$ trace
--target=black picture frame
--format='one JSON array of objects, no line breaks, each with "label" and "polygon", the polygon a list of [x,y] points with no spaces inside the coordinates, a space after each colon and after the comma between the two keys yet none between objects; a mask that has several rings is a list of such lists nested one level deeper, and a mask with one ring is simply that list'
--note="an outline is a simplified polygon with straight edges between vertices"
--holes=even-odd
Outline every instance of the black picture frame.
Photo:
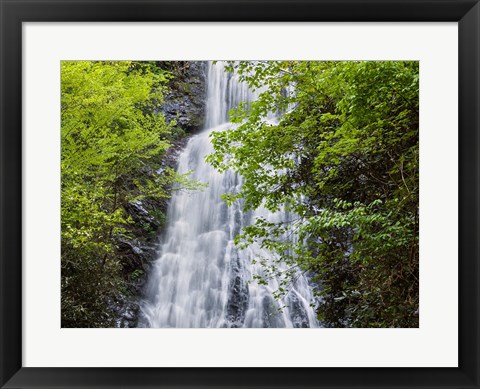
[{"label": "black picture frame", "polygon": [[[1,237],[0,326],[0,388],[144,388],[148,387],[169,388],[425,388],[479,388],[479,278],[479,181],[480,33],[480,4],[473,0],[227,0],[0,0],[1,24],[1,61],[0,202]],[[361,21],[458,22],[459,34],[459,368],[453,368],[28,368],[22,366],[22,22],[71,22],[78,21],[101,22],[198,21]]]}]

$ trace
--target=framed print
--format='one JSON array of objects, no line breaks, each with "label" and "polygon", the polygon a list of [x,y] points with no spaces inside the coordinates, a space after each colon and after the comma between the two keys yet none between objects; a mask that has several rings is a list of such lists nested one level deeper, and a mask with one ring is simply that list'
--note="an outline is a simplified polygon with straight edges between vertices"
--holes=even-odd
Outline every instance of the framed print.
[{"label": "framed print", "polygon": [[88,1],[28,2],[1,0],[2,24],[2,117],[1,387],[292,387],[425,387],[478,388],[478,254],[479,6],[477,1],[344,1],[335,4],[322,1],[217,1]]}]

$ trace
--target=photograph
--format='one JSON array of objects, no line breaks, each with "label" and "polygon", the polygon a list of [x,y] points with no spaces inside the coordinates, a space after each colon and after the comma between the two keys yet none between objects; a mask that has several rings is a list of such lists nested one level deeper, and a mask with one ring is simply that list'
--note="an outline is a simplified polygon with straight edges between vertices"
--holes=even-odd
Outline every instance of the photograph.
[{"label": "photograph", "polygon": [[313,61],[309,60],[115,61],[63,60],[61,68],[61,327],[69,328],[297,328],[419,328],[419,61]]},{"label": "photograph", "polygon": [[341,0],[188,0],[26,1],[0,0],[0,149],[0,318],[0,389],[79,388],[149,388],[304,389],[311,388],[480,389],[479,351],[480,327],[479,207],[480,189],[480,0]]}]

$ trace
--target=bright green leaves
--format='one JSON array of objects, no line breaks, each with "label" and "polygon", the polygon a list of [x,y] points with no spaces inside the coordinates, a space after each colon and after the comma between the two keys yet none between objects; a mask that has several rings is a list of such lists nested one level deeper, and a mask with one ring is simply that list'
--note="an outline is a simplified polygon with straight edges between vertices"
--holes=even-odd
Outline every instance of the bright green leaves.
[{"label": "bright green leaves", "polygon": [[[161,81],[166,79],[160,74],[153,74],[148,69],[136,70],[132,62],[110,62],[64,61],[62,67],[62,215],[63,230],[79,228],[90,229],[89,236],[98,236],[97,232],[105,229],[109,230],[126,221],[121,216],[121,208],[123,203],[132,199],[130,190],[125,187],[125,182],[145,168],[151,159],[160,155],[170,144],[164,139],[169,130],[162,117],[144,113],[147,108],[161,99]],[[134,183],[138,187],[140,195],[151,183],[137,179]],[[75,247],[80,243],[76,241],[76,234],[68,237],[68,242]],[[157,178],[157,184],[160,189],[161,180]],[[80,235],[83,243],[85,234]]]},{"label": "bright green leaves", "polygon": [[61,184],[62,262],[62,326],[100,326],[111,325],[106,302],[114,298],[117,291],[122,287],[121,266],[115,255],[116,245],[115,239],[127,234],[126,225],[133,223],[124,210],[127,203],[147,197],[160,199],[167,197],[166,186],[179,180],[186,181],[184,177],[179,177],[172,169],[164,169],[161,174],[155,172],[159,168],[164,152],[169,146],[170,126],[166,125],[163,116],[154,114],[154,107],[160,104],[168,75],[153,64],[125,61],[63,61],[61,65]]}]

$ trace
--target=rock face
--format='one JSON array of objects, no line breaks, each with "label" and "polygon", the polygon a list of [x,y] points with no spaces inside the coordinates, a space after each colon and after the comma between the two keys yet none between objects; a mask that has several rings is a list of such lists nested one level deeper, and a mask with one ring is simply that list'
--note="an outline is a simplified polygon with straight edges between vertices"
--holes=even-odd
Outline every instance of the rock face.
[{"label": "rock face", "polygon": [[[159,236],[166,223],[165,217],[169,201],[146,198],[139,201],[135,201],[125,205],[125,210],[134,222],[132,226],[128,226],[131,238],[121,237],[116,237],[118,258],[122,265],[123,275],[127,285],[127,290],[119,296],[116,301],[110,303],[117,317],[116,322],[116,327],[138,327],[139,302],[151,266],[156,259],[159,246]],[[169,83],[169,90],[164,97],[164,103],[154,111],[164,113],[167,123],[176,120],[177,136],[163,158],[161,170],[168,167],[176,169],[178,156],[188,140],[189,135],[202,129],[205,116],[206,74],[206,62],[198,61],[164,61],[156,63],[159,67],[170,72],[174,76]],[[158,174],[150,169],[147,174]]]},{"label": "rock face", "polygon": [[295,328],[309,328],[309,321],[307,313],[303,305],[302,305],[296,292],[291,292],[289,296],[289,308],[292,314],[292,321]]},{"label": "rock face", "polygon": [[174,77],[170,82],[169,86],[170,90],[165,96],[163,105],[159,107],[160,111],[164,113],[167,123],[176,120],[177,126],[189,133],[195,132],[203,128],[205,115],[206,93],[206,71],[207,63],[204,61],[168,61],[164,62],[160,62],[159,66],[172,73]]},{"label": "rock face", "polygon": [[227,326],[231,328],[242,327],[245,318],[245,314],[248,308],[249,294],[248,286],[241,274],[245,271],[235,250],[234,252],[234,258],[232,258],[230,271],[231,273],[229,289],[229,294],[227,304]]},{"label": "rock face", "polygon": [[[126,212],[134,222],[126,227],[132,237],[116,236],[117,257],[122,265],[123,276],[128,289],[118,297],[116,302],[109,302],[115,313],[116,319],[116,326],[121,328],[132,327],[137,327],[139,308],[138,302],[142,295],[151,266],[156,259],[159,247],[159,236],[165,226],[168,203],[168,199],[161,200],[149,198],[131,202],[124,207]],[[167,167],[176,168],[178,155],[188,140],[188,135],[174,142],[165,154],[161,170]],[[152,170],[149,174],[158,174]]]},{"label": "rock face", "polygon": [[146,280],[147,275],[152,262],[156,259],[156,255],[158,247],[158,233],[162,228],[165,222],[162,209],[167,207],[165,202],[149,199],[144,199],[140,201],[135,201],[128,204],[125,209],[134,222],[129,228],[132,237],[128,238],[121,236],[115,237],[117,249],[117,255],[122,267],[123,277],[127,286],[126,290],[120,295],[113,305],[114,310],[117,318],[116,323],[117,327],[136,327],[139,309],[138,300]]}]

